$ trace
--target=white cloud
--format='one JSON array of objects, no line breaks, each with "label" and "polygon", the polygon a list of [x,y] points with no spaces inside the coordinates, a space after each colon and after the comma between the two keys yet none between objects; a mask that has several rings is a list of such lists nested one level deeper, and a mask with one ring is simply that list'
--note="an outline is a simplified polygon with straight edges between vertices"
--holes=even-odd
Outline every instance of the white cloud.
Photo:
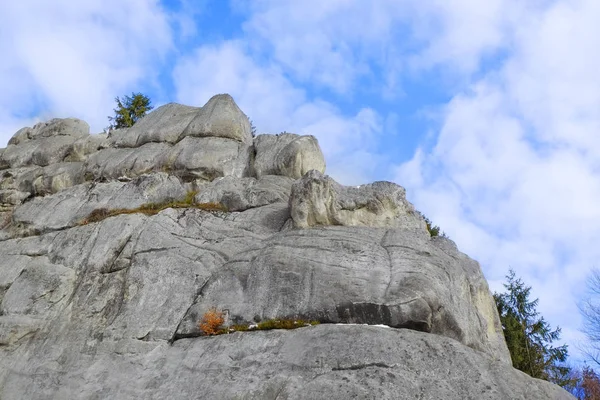
[{"label": "white cloud", "polygon": [[15,123],[20,120],[23,125],[29,123],[32,117],[79,117],[90,123],[93,131],[100,131],[107,123],[107,116],[114,106],[114,97],[134,89],[146,79],[152,79],[155,72],[149,66],[171,48],[171,32],[164,12],[155,0],[136,0],[124,2],[116,0],[96,0],[80,1],[58,0],[50,2],[42,0],[26,0],[17,2],[3,2],[0,6],[0,24],[3,33],[0,37],[0,52],[3,56],[0,62],[0,115],[5,116],[0,125],[0,146],[4,145],[13,133]]},{"label": "white cloud", "polygon": [[[600,125],[600,57],[597,52],[600,35],[600,2],[582,0],[557,2],[532,14],[521,13],[512,23],[515,31],[505,63],[476,81],[444,107],[438,139],[435,148],[418,150],[413,159],[397,168],[396,180],[408,188],[409,197],[456,240],[463,251],[482,262],[486,275],[497,290],[508,268],[512,267],[526,283],[533,286],[533,295],[540,298],[540,312],[553,324],[562,326],[568,340],[582,338],[578,331],[580,322],[576,302],[581,295],[586,273],[600,259],[600,250],[595,242],[600,233],[600,210],[597,205],[600,198],[600,143],[597,139]],[[449,13],[457,32],[452,31],[448,38],[463,36],[459,18]],[[474,57],[485,57],[485,47],[474,46]],[[493,34],[487,42],[495,43]]]}]

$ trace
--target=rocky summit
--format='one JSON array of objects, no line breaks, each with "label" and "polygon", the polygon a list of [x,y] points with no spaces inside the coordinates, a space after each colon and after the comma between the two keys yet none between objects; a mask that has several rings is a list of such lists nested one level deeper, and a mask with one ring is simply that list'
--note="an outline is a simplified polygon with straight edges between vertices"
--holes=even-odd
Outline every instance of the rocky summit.
[{"label": "rocky summit", "polygon": [[201,108],[168,103],[147,115],[132,127],[90,136],[88,123],[77,119],[55,119],[19,130],[0,153],[0,399],[571,399],[570,395],[558,386],[530,377],[512,367],[494,301],[478,263],[461,252],[449,238],[431,236],[422,215],[407,201],[403,187],[386,181],[353,187],[343,186],[325,174],[325,161],[316,137],[288,133],[253,135],[249,120],[229,95],[216,95]]}]

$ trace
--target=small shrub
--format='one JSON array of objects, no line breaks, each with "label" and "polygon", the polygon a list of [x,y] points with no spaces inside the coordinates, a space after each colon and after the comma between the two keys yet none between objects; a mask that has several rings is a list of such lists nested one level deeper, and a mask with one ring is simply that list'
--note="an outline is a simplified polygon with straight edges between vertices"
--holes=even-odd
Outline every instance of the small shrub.
[{"label": "small shrub", "polygon": [[440,227],[436,225],[432,225],[434,224],[423,214],[419,212],[418,212],[423,218],[425,221],[427,229],[431,237],[435,237],[438,236],[446,238],[448,237],[443,231],[440,235]]},{"label": "small shrub", "polygon": [[189,190],[183,200],[184,205],[185,204],[192,205],[195,203],[195,197],[198,193],[198,190],[191,190],[190,192]]},{"label": "small shrub", "polygon": [[205,313],[202,319],[199,324],[199,329],[206,335],[216,335],[222,333],[220,329],[224,322],[224,316],[223,312],[219,311],[215,308],[211,308],[210,310]]},{"label": "small shrub", "polygon": [[87,218],[84,219],[81,224],[83,225],[87,225],[87,224],[101,221],[109,216],[110,216],[110,212],[108,209],[104,208],[100,208],[94,210],[89,214]]}]

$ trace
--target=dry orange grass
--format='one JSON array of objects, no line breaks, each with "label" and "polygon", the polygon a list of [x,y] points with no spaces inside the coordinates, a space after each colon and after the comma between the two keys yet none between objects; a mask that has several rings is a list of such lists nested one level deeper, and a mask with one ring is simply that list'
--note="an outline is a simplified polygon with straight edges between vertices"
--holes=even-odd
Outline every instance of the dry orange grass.
[{"label": "dry orange grass", "polygon": [[199,329],[206,335],[215,335],[219,333],[220,329],[224,322],[224,316],[223,312],[219,311],[215,308],[211,308],[210,310],[205,313],[202,319],[199,323]]}]

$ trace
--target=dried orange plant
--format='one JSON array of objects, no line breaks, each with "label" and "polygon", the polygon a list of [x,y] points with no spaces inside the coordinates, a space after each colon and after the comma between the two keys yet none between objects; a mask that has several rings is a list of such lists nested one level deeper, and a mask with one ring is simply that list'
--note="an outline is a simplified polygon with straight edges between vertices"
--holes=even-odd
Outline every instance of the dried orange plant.
[{"label": "dried orange plant", "polygon": [[205,313],[202,319],[199,323],[199,329],[206,335],[215,335],[219,333],[219,329],[224,322],[224,316],[223,312],[219,311],[215,308],[211,308],[210,310]]}]

